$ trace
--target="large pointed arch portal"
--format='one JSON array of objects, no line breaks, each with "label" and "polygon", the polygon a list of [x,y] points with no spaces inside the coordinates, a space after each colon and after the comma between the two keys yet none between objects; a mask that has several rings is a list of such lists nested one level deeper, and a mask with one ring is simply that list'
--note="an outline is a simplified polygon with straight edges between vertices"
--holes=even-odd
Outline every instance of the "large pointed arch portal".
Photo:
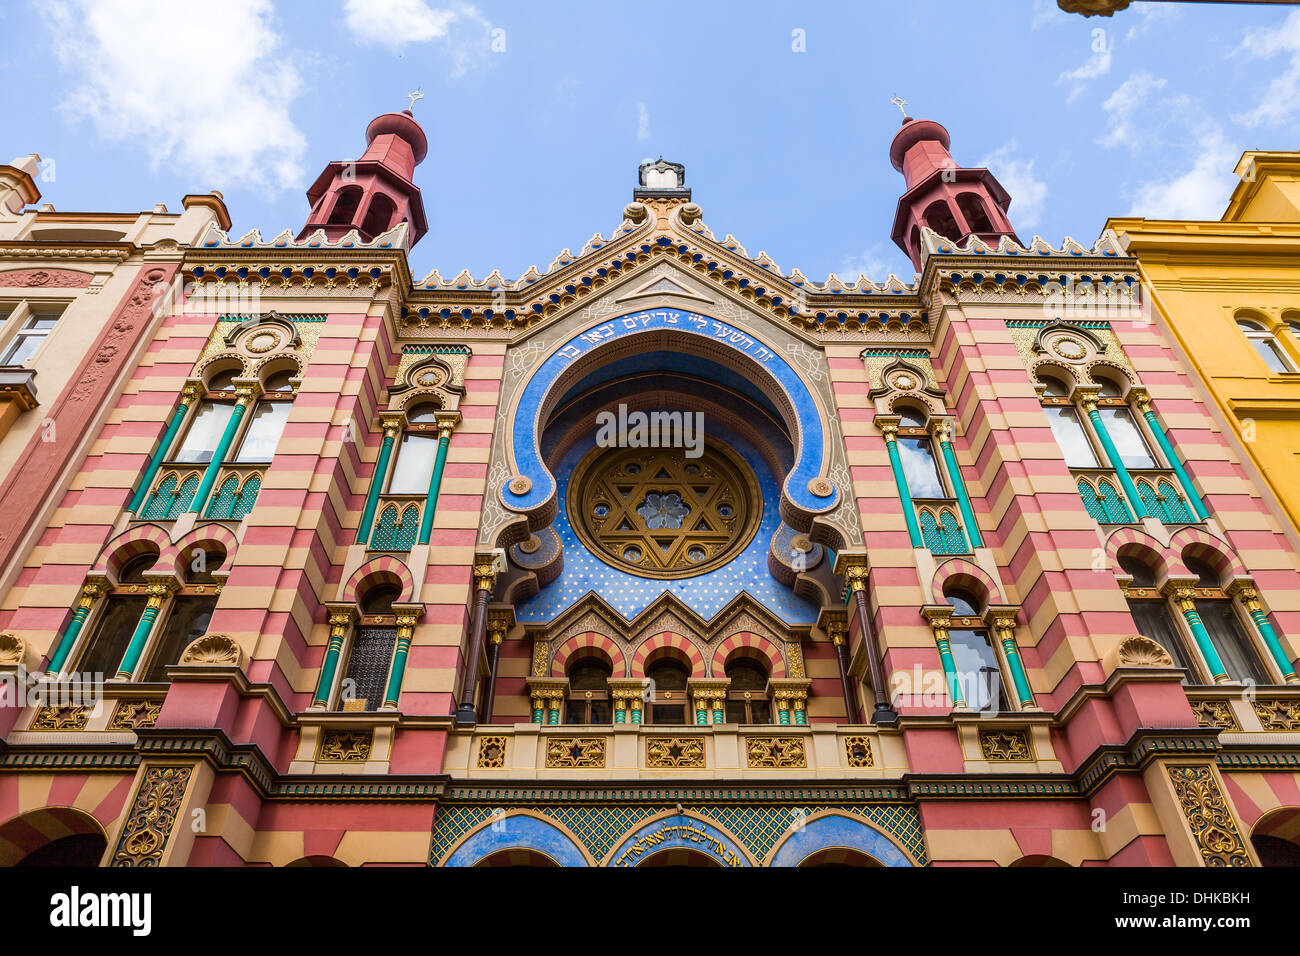
[{"label": "large pointed arch portal", "polygon": [[595,325],[557,346],[535,371],[521,392],[513,410],[513,433],[508,445],[512,476],[500,492],[501,502],[511,511],[527,515],[532,529],[547,526],[556,511],[556,482],[542,458],[540,433],[556,403],[569,387],[596,367],[630,355],[656,352],[695,355],[737,370],[761,387],[780,412],[794,441],[795,460],[782,485],[781,516],[794,527],[808,531],[814,516],[834,510],[842,492],[825,477],[830,463],[830,449],[823,425],[826,413],[799,373],[778,350],[749,331],[704,315],[672,309],[658,309],[627,314]]}]

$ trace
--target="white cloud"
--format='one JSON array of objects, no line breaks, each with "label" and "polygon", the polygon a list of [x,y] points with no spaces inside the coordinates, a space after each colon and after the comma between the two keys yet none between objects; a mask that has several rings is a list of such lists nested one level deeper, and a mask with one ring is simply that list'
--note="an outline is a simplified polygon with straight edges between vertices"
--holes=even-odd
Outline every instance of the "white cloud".
[{"label": "white cloud", "polygon": [[1255,109],[1233,118],[1249,128],[1282,123],[1290,119],[1300,108],[1300,12],[1292,12],[1279,27],[1248,32],[1238,50],[1254,57],[1268,59],[1282,52],[1289,55],[1287,69],[1272,79]]},{"label": "white cloud", "polygon": [[1012,197],[1012,202],[1008,214],[1013,225],[1019,230],[1033,228],[1040,220],[1048,193],[1048,185],[1034,174],[1035,159],[1024,160],[1016,155],[1019,148],[1018,143],[1014,140],[980,159],[976,166],[988,168]]},{"label": "white cloud", "polygon": [[[1102,105],[1107,117],[1107,129],[1097,142],[1108,148],[1124,146],[1141,155],[1141,169],[1159,174],[1136,185],[1129,215],[1151,218],[1218,219],[1234,183],[1233,168],[1239,151],[1228,140],[1222,127],[1198,100],[1186,95],[1159,96],[1168,82],[1143,71],[1134,72]],[[1186,164],[1185,156],[1192,157],[1190,169]]]},{"label": "white cloud", "polygon": [[897,256],[890,256],[883,251],[880,243],[875,243],[857,255],[847,256],[836,273],[841,280],[847,283],[853,283],[860,275],[875,281],[884,281],[890,273],[898,271],[895,263]]},{"label": "white cloud", "polygon": [[1112,93],[1102,104],[1103,111],[1107,114],[1107,129],[1097,142],[1109,148],[1125,144],[1135,149],[1146,140],[1145,131],[1140,132],[1133,126],[1135,115],[1142,107],[1151,105],[1154,94],[1166,86],[1168,81],[1144,71],[1138,71],[1133,74]]},{"label": "white cloud", "polygon": [[638,141],[647,141],[650,137],[650,119],[647,107],[644,102],[638,102],[637,106],[638,110],[638,120],[636,137]]},{"label": "white cloud", "polygon": [[251,184],[273,191],[300,184],[306,141],[289,114],[303,83],[274,29],[270,0],[230,0],[178,3],[167,0],[71,0],[46,4],[43,10],[57,60],[74,78],[75,85],[63,98],[62,106],[72,117],[88,119],[103,140],[139,144],[155,169],[166,162],[183,175],[197,178],[195,189]]},{"label": "white cloud", "polygon": [[1055,0],[1034,0],[1033,15],[1031,21],[1031,30],[1037,30],[1044,26],[1061,26],[1071,18],[1061,10]]},{"label": "white cloud", "polygon": [[[398,54],[409,45],[441,40],[447,41],[453,77],[462,76],[487,53],[487,38],[491,25],[474,6],[458,2],[439,7],[432,6],[425,0],[345,0],[346,24],[359,42],[384,46]],[[477,40],[452,35],[461,26],[472,32],[476,30],[483,35]]]},{"label": "white cloud", "polygon": [[1190,169],[1172,172],[1167,176],[1142,183],[1136,190],[1129,215],[1153,218],[1216,220],[1221,216],[1236,180],[1232,172],[1239,152],[1227,142],[1219,125],[1207,117],[1196,131],[1195,161]]},{"label": "white cloud", "polygon": [[1108,40],[1105,30],[1094,30],[1092,46],[1092,55],[1079,67],[1073,70],[1061,72],[1056,83],[1061,84],[1071,80],[1074,84],[1066,102],[1072,102],[1083,93],[1088,82],[1109,73],[1112,63],[1113,40]]},{"label": "white cloud", "polygon": [[1139,6],[1133,7],[1131,12],[1137,15],[1140,19],[1126,32],[1125,41],[1131,41],[1138,37],[1148,35],[1152,28],[1177,21],[1181,16],[1181,11],[1177,6],[1171,3],[1145,3]]}]

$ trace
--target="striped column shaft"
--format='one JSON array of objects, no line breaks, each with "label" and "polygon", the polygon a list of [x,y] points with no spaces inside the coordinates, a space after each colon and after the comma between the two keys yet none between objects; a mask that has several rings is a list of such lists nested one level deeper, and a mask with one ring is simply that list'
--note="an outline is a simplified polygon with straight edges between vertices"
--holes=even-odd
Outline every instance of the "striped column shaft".
[{"label": "striped column shaft", "polygon": [[1014,635],[1015,621],[1014,616],[994,616],[993,626],[1003,650],[1012,678],[1012,682],[1017,694],[1019,704],[1023,707],[1034,707],[1035,702]]},{"label": "striped column shaft", "polygon": [[198,395],[199,385],[186,385],[182,392],[182,398],[172,413],[163,436],[151,457],[137,489],[128,507],[129,511],[134,514],[140,511],[153,485],[155,477],[172,446],[189,408]]},{"label": "striped column shaft", "polygon": [[329,616],[330,636],[316,691],[312,701],[312,707],[326,707],[330,699],[344,641],[351,626],[356,617],[356,609],[346,608],[333,608]]},{"label": "striped column shaft", "polygon": [[172,590],[172,582],[157,582],[148,584],[146,591],[148,598],[145,608],[125,652],[116,674],[117,678],[130,680],[133,676],[163,603]]},{"label": "striped column shaft", "polygon": [[1187,587],[1172,588],[1172,597],[1185,619],[1214,682],[1228,681],[1228,675],[1195,606],[1194,599],[1194,589]]},{"label": "striped column shaft", "polygon": [[358,528],[356,543],[365,545],[369,540],[379,495],[387,477],[388,467],[396,437],[402,426],[403,419],[399,417],[382,417],[383,438],[372,476],[362,516]]},{"label": "striped column shaft", "polygon": [[201,515],[223,463],[238,430],[245,411],[254,399],[253,390],[247,386],[236,389],[237,400],[230,418],[211,460],[208,464],[188,512]]},{"label": "striped column shaft", "polygon": [[438,497],[447,457],[450,439],[454,422],[439,421],[439,437],[436,455],[418,535],[417,544],[429,544],[432,526],[436,510]]},{"label": "striped column shaft", "polygon": [[1166,460],[1174,471],[1197,517],[1202,520],[1208,517],[1209,512],[1188,476],[1165,431],[1151,406],[1149,397],[1138,393],[1134,397],[1137,405],[1162,451]]},{"label": "striped column shaft", "polygon": [[413,635],[413,629],[423,608],[402,607],[396,610],[397,638],[394,656],[383,704],[384,708],[396,708],[399,700],[405,668]]},{"label": "striped column shaft", "polygon": [[1135,517],[1141,518],[1150,516],[1123,461],[1106,428],[1094,401],[1085,400],[1084,407],[1102,445],[1110,465],[1116,474]]},{"label": "striped column shaft", "polygon": [[1300,683],[1300,679],[1265,611],[1259,602],[1257,589],[1249,586],[1241,586],[1232,589],[1243,604],[1259,632],[1275,663],[1287,683]]},{"label": "striped column shaft", "polygon": [[955,456],[955,452],[951,442],[951,425],[944,423],[935,430],[950,479],[955,490],[967,537],[973,547],[981,547],[983,543],[963,478]]},{"label": "striped column shaft", "polygon": [[897,423],[887,423],[880,426],[885,438],[891,466],[902,505],[910,540],[913,547],[921,547],[923,543],[913,501],[909,490],[896,443]]}]

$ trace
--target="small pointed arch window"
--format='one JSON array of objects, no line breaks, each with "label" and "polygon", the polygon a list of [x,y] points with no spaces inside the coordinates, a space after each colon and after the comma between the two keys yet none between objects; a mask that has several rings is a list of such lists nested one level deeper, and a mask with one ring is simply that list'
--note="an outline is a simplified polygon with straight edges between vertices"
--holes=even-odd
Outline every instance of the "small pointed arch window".
[{"label": "small pointed arch window", "polygon": [[980,601],[970,592],[960,589],[947,589],[944,600],[953,608],[953,619],[967,619],[959,624],[955,621],[948,634],[955,667],[967,704],[979,711],[1008,711],[1001,667],[987,627],[974,626],[979,615]]}]

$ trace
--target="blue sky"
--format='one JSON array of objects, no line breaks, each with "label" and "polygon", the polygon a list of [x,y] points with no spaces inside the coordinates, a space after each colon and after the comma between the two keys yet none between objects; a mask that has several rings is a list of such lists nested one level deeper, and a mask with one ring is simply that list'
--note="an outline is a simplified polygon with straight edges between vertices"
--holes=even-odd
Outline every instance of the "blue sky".
[{"label": "blue sky", "polygon": [[10,40],[0,58],[0,77],[9,90],[5,159],[33,151],[52,161],[42,198],[61,210],[140,210],[214,188],[223,191],[238,235],[255,226],[266,236],[300,226],[307,209],[303,192],[327,161],[360,155],[366,123],[379,112],[405,107],[408,90],[424,91],[414,110],[430,138],[430,155],[418,170],[431,230],[412,253],[413,273],[516,275],[617,225],[644,157],[681,161],[709,227],[812,277],[913,273],[888,236],[902,180],[888,162],[888,145],[901,117],[889,98],[905,97],[910,115],[938,120],[950,130],[957,163],[989,166],[1013,195],[1010,215],[1022,239],[1075,237],[1091,245],[1108,214],[1218,218],[1233,185],[1232,169],[1242,149],[1297,149],[1300,123],[1300,11],[1284,7],[1140,2],[1110,19],[1061,14],[1053,0],[921,0],[849,3],[675,2],[614,6],[596,3],[478,2],[476,6],[432,0],[103,0],[94,3],[20,1],[0,8],[0,29]]}]

